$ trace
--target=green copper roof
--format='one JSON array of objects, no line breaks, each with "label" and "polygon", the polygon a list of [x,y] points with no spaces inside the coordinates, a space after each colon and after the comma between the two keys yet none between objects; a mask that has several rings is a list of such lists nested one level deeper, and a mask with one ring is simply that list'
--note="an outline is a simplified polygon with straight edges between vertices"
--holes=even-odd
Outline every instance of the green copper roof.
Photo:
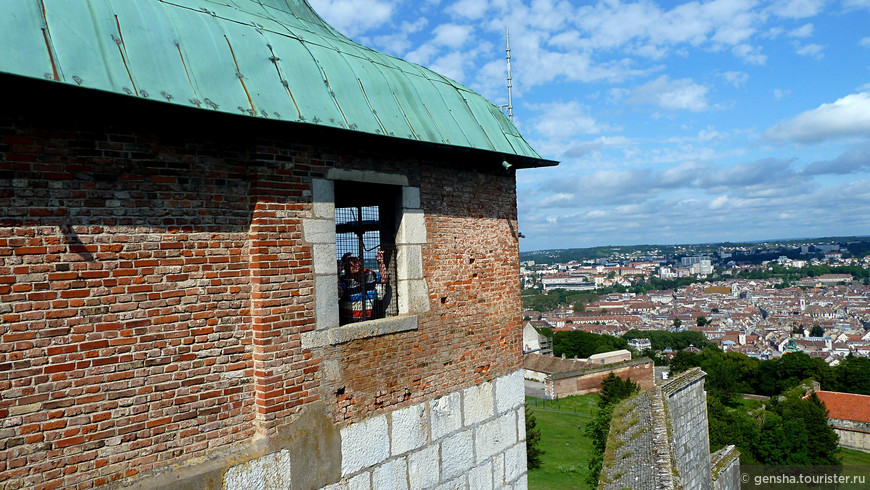
[{"label": "green copper roof", "polygon": [[304,0],[3,0],[0,21],[0,72],[38,78],[154,100],[254,117],[326,126],[419,141],[484,150],[521,158],[532,165],[552,165],[532,149],[501,110],[470,89],[422,67],[361,46],[348,39],[324,22]]}]

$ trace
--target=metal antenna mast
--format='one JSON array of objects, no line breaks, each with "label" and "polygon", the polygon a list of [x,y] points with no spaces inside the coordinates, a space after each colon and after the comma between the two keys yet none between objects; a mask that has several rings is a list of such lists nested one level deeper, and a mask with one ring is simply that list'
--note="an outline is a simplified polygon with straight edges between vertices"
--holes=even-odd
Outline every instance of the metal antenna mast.
[{"label": "metal antenna mast", "polygon": [[506,48],[507,70],[507,83],[508,93],[509,99],[507,107],[508,115],[511,122],[513,122],[512,88],[511,61],[511,53],[509,33],[509,29],[506,27]]}]

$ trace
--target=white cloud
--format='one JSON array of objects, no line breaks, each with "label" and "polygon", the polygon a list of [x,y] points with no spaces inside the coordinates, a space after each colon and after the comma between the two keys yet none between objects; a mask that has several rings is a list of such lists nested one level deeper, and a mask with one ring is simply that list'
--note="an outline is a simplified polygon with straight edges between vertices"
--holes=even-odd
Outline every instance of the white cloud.
[{"label": "white cloud", "polygon": [[422,65],[428,65],[431,61],[439,52],[438,48],[431,44],[422,44],[417,49],[407,53],[404,58],[408,61]]},{"label": "white cloud", "polygon": [[454,80],[460,80],[464,79],[465,73],[465,68],[467,64],[467,57],[464,53],[458,52],[451,52],[429,63],[428,67],[439,74]]},{"label": "white cloud", "polygon": [[460,0],[445,9],[450,14],[474,20],[482,18],[489,7],[489,2],[486,0]]},{"label": "white cloud", "polygon": [[809,23],[800,27],[789,32],[788,35],[791,37],[800,38],[804,38],[812,36],[814,29],[813,24]]},{"label": "white cloud", "polygon": [[715,210],[721,209],[729,204],[729,197],[726,195],[721,195],[711,200],[708,205],[708,209]]},{"label": "white cloud", "polygon": [[856,9],[865,9],[870,10],[870,0],[844,0],[844,5],[847,10]]},{"label": "white cloud", "polygon": [[391,1],[381,0],[311,0],[312,7],[331,25],[348,36],[354,36],[371,29],[378,28],[391,20],[395,7]]},{"label": "white cloud", "polygon": [[693,142],[697,142],[702,143],[715,141],[717,142],[723,140],[727,135],[720,132],[711,126],[709,126],[705,129],[700,130],[696,136],[692,137],[671,137],[664,141],[676,143]]},{"label": "white cloud", "polygon": [[827,0],[776,0],[768,7],[767,11],[772,14],[780,17],[796,19],[811,17],[817,15],[822,11]]},{"label": "white cloud", "polygon": [[676,110],[687,110],[695,112],[706,110],[708,106],[706,95],[709,89],[705,86],[696,84],[692,79],[684,79],[670,80],[667,75],[663,75],[655,80],[634,89],[628,101],[635,104],[654,105],[667,109]]},{"label": "white cloud", "polygon": [[749,76],[747,73],[740,71],[728,71],[721,74],[721,77],[733,85],[738,88],[745,84],[749,80]]},{"label": "white cloud", "polygon": [[773,92],[774,97],[776,100],[780,100],[784,97],[790,94],[790,90],[786,90],[784,91],[780,89],[774,89]]},{"label": "white cloud", "polygon": [[567,102],[558,102],[535,105],[529,108],[540,114],[533,122],[534,129],[544,137],[550,139],[564,139],[581,134],[589,135],[612,129],[608,125],[600,123],[588,114],[588,109],[575,100]]},{"label": "white cloud", "polygon": [[796,45],[796,53],[803,56],[808,56],[817,59],[821,59],[824,55],[824,47],[818,44],[808,44],[803,46],[799,45]]},{"label": "white cloud", "polygon": [[759,47],[755,47],[748,44],[740,44],[732,48],[732,53],[739,58],[740,58],[749,63],[759,65],[765,65],[767,60],[767,56],[761,53],[761,49]]},{"label": "white cloud", "polygon": [[815,109],[807,111],[791,119],[782,121],[769,129],[764,134],[764,138],[773,141],[792,141],[804,143],[815,143],[831,139],[856,136],[863,137],[870,137],[870,92],[862,92],[844,97],[832,103],[823,104]]},{"label": "white cloud", "polygon": [[870,142],[849,149],[841,155],[833,160],[813,162],[804,169],[803,173],[809,175],[841,175],[864,171],[870,169]]},{"label": "white cloud", "polygon": [[870,47],[870,37],[865,37],[859,41],[859,45],[863,47]]},{"label": "white cloud", "polygon": [[454,49],[460,48],[470,39],[472,31],[472,27],[467,25],[443,24],[436,27],[434,31],[435,35],[433,41],[434,43]]}]

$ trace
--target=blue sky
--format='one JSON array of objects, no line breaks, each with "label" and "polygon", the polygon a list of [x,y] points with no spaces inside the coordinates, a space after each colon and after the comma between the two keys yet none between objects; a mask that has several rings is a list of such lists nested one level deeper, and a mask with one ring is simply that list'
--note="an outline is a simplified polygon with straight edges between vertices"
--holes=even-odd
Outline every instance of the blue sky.
[{"label": "blue sky", "polygon": [[469,86],[499,105],[507,103],[503,31],[511,29],[515,125],[543,157],[560,161],[560,167],[518,171],[519,230],[526,235],[521,250],[609,245],[690,243],[870,234],[870,0],[718,0],[701,2],[506,0],[309,0],[313,7],[331,24],[360,43],[428,67]]}]

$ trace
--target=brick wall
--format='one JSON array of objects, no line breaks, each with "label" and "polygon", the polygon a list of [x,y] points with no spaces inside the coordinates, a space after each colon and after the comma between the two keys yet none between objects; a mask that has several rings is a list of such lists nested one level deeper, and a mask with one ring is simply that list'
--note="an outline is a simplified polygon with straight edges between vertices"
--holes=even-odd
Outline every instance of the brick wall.
[{"label": "brick wall", "polygon": [[652,361],[645,361],[622,366],[618,366],[610,368],[605,367],[601,369],[571,377],[559,379],[553,379],[545,385],[549,396],[561,398],[566,396],[587,394],[600,392],[602,381],[611,373],[624,379],[631,379],[638,383],[640,389],[645,390],[654,386],[654,366]]},{"label": "brick wall", "polygon": [[[514,178],[494,161],[484,169],[480,154],[456,156],[427,148],[427,156],[383,138],[375,145],[342,132],[318,134],[286,125],[173,108],[124,98],[74,91],[31,107],[14,102],[0,119],[0,480],[15,488],[89,487],[147,474],[248,443],[257,434],[270,438],[288,425],[304,406],[321,403],[334,423],[356,422],[380,412],[416,404],[521,368],[521,324]],[[315,328],[311,248],[301,240],[301,220],[311,213],[310,181],[334,166],[404,174],[419,188],[429,236],[422,253],[430,295],[430,311],[420,317],[418,330],[310,350],[301,349],[300,334]]]}]

